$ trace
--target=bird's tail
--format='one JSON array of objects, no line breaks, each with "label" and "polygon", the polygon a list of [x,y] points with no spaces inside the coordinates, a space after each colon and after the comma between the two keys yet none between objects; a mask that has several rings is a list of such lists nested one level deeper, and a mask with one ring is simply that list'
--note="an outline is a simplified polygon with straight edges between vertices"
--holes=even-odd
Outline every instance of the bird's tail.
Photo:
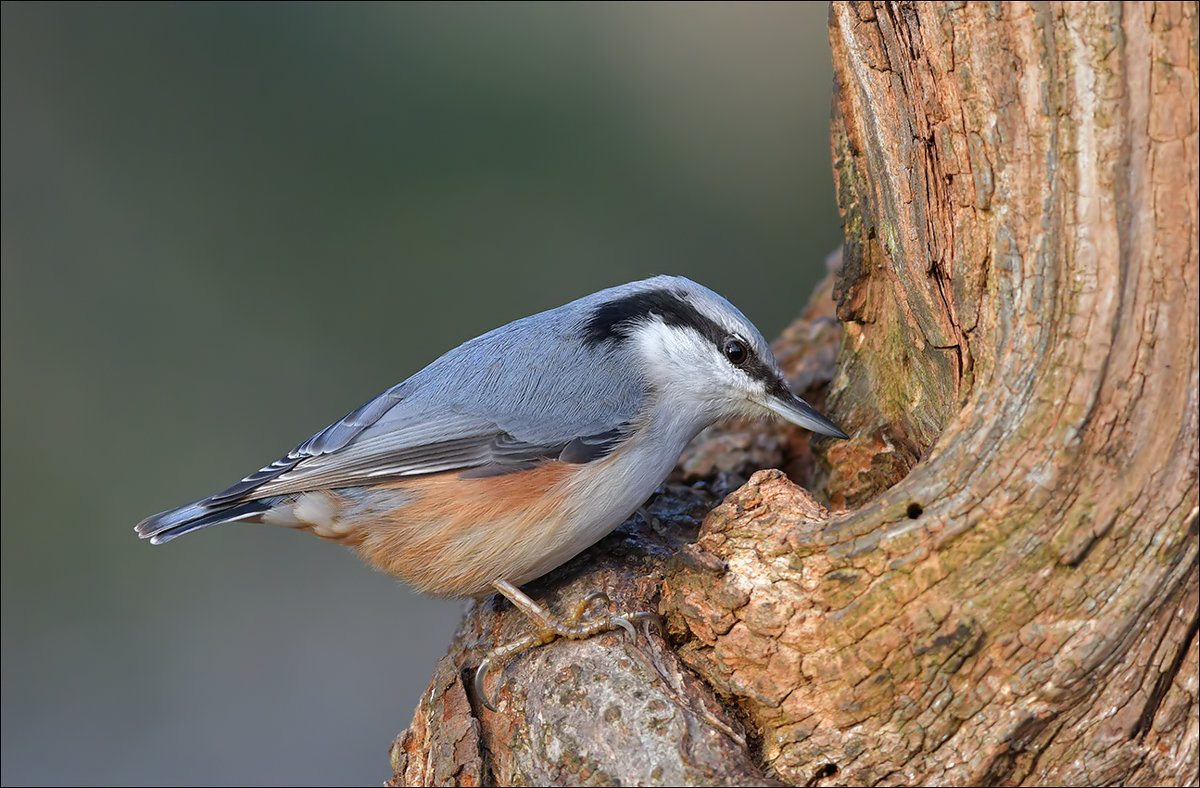
[{"label": "bird's tail", "polygon": [[270,509],[275,499],[257,500],[213,504],[210,497],[196,502],[148,517],[135,526],[135,530],[141,538],[150,540],[153,545],[163,544],[183,534],[213,525],[235,521],[254,520],[260,514]]}]

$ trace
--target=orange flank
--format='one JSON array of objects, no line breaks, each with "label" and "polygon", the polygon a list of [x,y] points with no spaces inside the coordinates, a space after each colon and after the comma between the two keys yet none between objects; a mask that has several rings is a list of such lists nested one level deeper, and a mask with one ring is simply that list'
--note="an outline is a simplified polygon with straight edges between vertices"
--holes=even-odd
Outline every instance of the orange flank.
[{"label": "orange flank", "polygon": [[320,536],[351,545],[365,561],[380,570],[399,577],[420,591],[443,597],[482,596],[493,592],[492,582],[502,578],[524,583],[535,559],[557,550],[566,533],[560,524],[570,514],[564,487],[582,466],[551,460],[529,470],[482,478],[461,478],[458,471],[425,475],[368,488],[373,498],[386,490],[400,493],[391,509],[354,507],[345,491],[321,493],[332,506],[335,524],[332,528],[307,521],[307,528]]}]

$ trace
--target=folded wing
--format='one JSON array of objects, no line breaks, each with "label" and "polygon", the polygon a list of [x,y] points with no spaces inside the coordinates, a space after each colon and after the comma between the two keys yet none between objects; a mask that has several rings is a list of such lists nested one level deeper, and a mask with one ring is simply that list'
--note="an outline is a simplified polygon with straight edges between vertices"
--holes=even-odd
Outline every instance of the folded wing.
[{"label": "folded wing", "polygon": [[279,499],[304,491],[371,485],[414,475],[459,471],[465,477],[493,476],[528,469],[551,459],[579,464],[606,457],[629,436],[629,428],[644,408],[645,388],[635,371],[619,367],[616,359],[602,353],[585,359],[566,358],[548,368],[587,370],[587,376],[576,380],[548,374],[546,353],[576,353],[578,343],[570,342],[566,326],[560,336],[539,328],[536,346],[523,335],[523,320],[499,332],[491,332],[453,350],[408,380],[389,389],[305,441],[284,456],[221,491],[189,505],[155,515],[137,524],[138,533],[159,543],[200,527],[241,519],[253,519]]}]

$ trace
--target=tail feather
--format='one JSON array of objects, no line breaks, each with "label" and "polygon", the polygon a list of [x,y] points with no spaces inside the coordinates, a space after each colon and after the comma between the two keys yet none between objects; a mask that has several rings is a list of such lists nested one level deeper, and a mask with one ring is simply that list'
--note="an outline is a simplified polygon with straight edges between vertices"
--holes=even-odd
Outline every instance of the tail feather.
[{"label": "tail feather", "polygon": [[209,499],[203,500],[151,516],[137,524],[135,530],[141,538],[148,539],[155,545],[163,544],[183,534],[213,525],[252,518],[270,509],[276,499],[255,500],[217,506],[205,506],[204,502]]}]

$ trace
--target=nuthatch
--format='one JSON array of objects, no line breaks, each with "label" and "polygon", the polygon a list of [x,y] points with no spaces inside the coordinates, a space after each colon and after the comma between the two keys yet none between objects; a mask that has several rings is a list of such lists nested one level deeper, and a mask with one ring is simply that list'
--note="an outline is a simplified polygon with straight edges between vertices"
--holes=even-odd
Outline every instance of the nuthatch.
[{"label": "nuthatch", "polygon": [[581,638],[621,626],[633,630],[627,618],[616,616],[579,623],[585,607],[603,594],[592,595],[563,621],[517,588],[551,570],[600,540],[632,514],[668,476],[686,445],[703,429],[724,418],[773,414],[820,434],[846,439],[844,432],[792,392],[763,336],[738,310],[715,292],[682,277],[659,276],[597,292],[563,306],[509,323],[463,344],[300,444],[281,458],[216,494],[143,520],[135,530],[156,545],[203,527],[237,521],[288,526],[350,545],[370,565],[397,576],[421,591],[443,597],[482,596],[497,590],[530,617],[538,632],[488,654],[475,677],[481,698],[483,677],[491,661],[558,636]]}]

